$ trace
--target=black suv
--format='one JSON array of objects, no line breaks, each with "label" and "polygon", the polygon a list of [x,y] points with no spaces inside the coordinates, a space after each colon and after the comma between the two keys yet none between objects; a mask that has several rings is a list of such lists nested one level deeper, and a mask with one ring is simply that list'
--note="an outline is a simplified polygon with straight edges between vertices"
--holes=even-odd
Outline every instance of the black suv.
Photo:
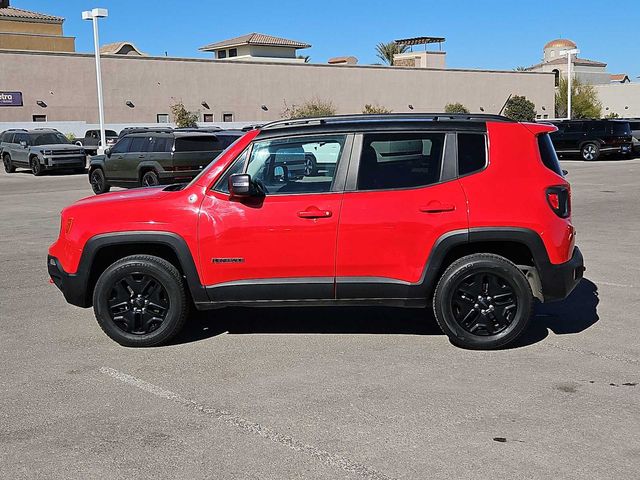
[{"label": "black suv", "polygon": [[148,131],[126,134],[113,147],[106,150],[105,154],[91,157],[89,169],[89,180],[93,190],[97,194],[108,192],[113,185],[127,188],[186,182],[192,179],[219,154],[241,136],[242,132],[233,130],[210,133],[170,130],[172,131]]},{"label": "black suv", "polygon": [[632,150],[632,138],[631,129],[628,121],[620,120],[564,120],[551,122],[558,127],[558,131],[551,134],[552,141],[558,154],[564,155],[569,154],[579,154],[584,160],[591,161],[597,160],[603,154],[630,154]]},{"label": "black suv", "polygon": [[13,173],[17,167],[29,168],[35,176],[41,175],[45,170],[62,169],[71,169],[77,173],[85,172],[86,163],[86,154],[84,149],[76,145],[72,145],[64,135],[55,129],[33,129],[35,130],[15,129],[7,130],[0,135],[0,156],[3,160],[4,168],[7,173]]},{"label": "black suv", "polygon": [[635,119],[629,119],[629,123],[632,134],[633,149],[633,153],[640,153],[640,117]]}]

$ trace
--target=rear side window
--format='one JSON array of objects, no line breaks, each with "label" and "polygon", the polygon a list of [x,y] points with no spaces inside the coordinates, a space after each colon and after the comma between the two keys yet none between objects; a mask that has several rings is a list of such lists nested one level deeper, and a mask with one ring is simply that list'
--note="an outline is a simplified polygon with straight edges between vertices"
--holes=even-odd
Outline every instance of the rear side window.
[{"label": "rear side window", "polygon": [[562,176],[562,170],[560,166],[556,152],[551,139],[548,134],[542,134],[538,136],[538,142],[540,154],[543,164],[549,169],[557,174]]},{"label": "rear side window", "polygon": [[177,137],[175,143],[175,152],[212,152],[224,149],[217,137],[212,135],[213,136]]},{"label": "rear side window", "polygon": [[358,176],[358,190],[375,190],[420,187],[437,183],[440,179],[445,134],[439,133],[385,133],[383,134],[368,134],[364,136],[363,145]]},{"label": "rear side window", "polygon": [[486,144],[485,135],[481,134],[465,133],[460,133],[457,135],[458,145],[458,175],[462,176],[482,170],[486,166],[487,160]]},{"label": "rear side window", "polygon": [[153,152],[170,152],[173,144],[173,139],[169,137],[155,137],[152,144]]},{"label": "rear side window", "polygon": [[612,122],[612,125],[611,132],[613,135],[624,136],[631,136],[632,132],[631,131],[630,124],[625,122]]},{"label": "rear side window", "polygon": [[131,144],[129,148],[129,152],[139,153],[140,152],[148,152],[148,147],[150,143],[150,139],[147,137],[132,137]]}]

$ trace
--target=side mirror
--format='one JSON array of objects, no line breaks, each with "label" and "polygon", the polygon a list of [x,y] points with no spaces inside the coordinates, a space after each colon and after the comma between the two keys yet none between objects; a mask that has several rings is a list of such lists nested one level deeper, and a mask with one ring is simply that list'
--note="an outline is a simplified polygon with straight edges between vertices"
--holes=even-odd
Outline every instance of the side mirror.
[{"label": "side mirror", "polygon": [[110,148],[106,148],[108,149],[105,149],[104,153],[107,158],[110,158],[112,153]]},{"label": "side mirror", "polygon": [[567,176],[569,172],[568,171],[568,170],[563,169],[562,172],[563,176]]},{"label": "side mirror", "polygon": [[255,188],[253,183],[249,174],[234,174],[229,177],[228,182],[228,186],[229,192],[232,197],[249,197],[255,194]]},{"label": "side mirror", "polygon": [[27,142],[25,141],[20,141],[20,145],[24,148],[27,148]]}]

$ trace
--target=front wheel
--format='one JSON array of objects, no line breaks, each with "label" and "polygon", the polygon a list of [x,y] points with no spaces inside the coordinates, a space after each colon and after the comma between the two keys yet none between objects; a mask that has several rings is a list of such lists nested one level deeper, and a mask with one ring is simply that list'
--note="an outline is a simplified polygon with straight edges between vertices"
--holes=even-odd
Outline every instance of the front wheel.
[{"label": "front wheel", "polygon": [[44,170],[44,169],[37,157],[32,157],[30,163],[32,174],[35,176],[41,176]]},{"label": "front wheel", "polygon": [[594,143],[587,143],[581,147],[581,154],[583,159],[587,161],[594,161],[598,159],[600,155],[600,149],[598,145]]},{"label": "front wheel", "polygon": [[141,185],[145,187],[155,186],[159,185],[159,178],[156,172],[152,170],[144,173],[141,179]]},{"label": "front wheel", "polygon": [[3,162],[4,168],[6,173],[14,173],[16,169],[12,162],[11,158],[8,153],[3,156]]},{"label": "front wheel", "polygon": [[99,278],[96,284],[93,297],[94,310],[97,321],[105,333],[112,339],[121,345],[131,347],[150,347],[165,343],[178,334],[186,322],[188,311],[188,306],[184,283],[181,274],[173,264],[159,257],[144,255],[133,255],[117,261],[106,269]]},{"label": "front wheel", "polygon": [[109,192],[111,187],[107,184],[105,176],[103,170],[100,168],[96,168],[90,172],[89,180],[92,188],[95,194],[101,194]]},{"label": "front wheel", "polygon": [[517,339],[525,330],[532,316],[533,298],[530,286],[523,272],[514,264],[505,258],[494,254],[474,254],[462,258],[452,263],[441,277],[435,290],[433,305],[436,320],[443,331],[453,343],[464,348],[477,349],[493,349],[503,347]]}]

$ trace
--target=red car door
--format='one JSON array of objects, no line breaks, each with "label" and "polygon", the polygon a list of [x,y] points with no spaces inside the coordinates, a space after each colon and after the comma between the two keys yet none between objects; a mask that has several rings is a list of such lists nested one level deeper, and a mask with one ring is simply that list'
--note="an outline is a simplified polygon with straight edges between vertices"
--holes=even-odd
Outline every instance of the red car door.
[{"label": "red car door", "polygon": [[468,228],[466,200],[465,195],[453,169],[446,167],[445,159],[455,162],[454,150],[445,156],[447,145],[455,142],[454,134],[427,131],[420,133],[403,133],[393,132],[363,135],[359,162],[350,164],[350,178],[358,179],[348,186],[343,201],[339,228],[336,266],[337,298],[406,298],[422,295],[420,287],[431,250],[442,235],[458,230],[465,232]]},{"label": "red car door", "polygon": [[[344,186],[337,187],[334,182],[339,161],[345,151],[346,135],[315,136],[311,137],[280,138],[255,141],[232,165],[208,193],[202,205],[199,226],[200,264],[204,282],[212,300],[223,302],[310,299],[334,299],[336,239]],[[247,199],[231,198],[228,188],[228,178],[231,174],[246,172],[265,194]],[[330,143],[337,144],[333,158],[324,158],[323,169],[304,170],[305,159],[320,147]]]}]

